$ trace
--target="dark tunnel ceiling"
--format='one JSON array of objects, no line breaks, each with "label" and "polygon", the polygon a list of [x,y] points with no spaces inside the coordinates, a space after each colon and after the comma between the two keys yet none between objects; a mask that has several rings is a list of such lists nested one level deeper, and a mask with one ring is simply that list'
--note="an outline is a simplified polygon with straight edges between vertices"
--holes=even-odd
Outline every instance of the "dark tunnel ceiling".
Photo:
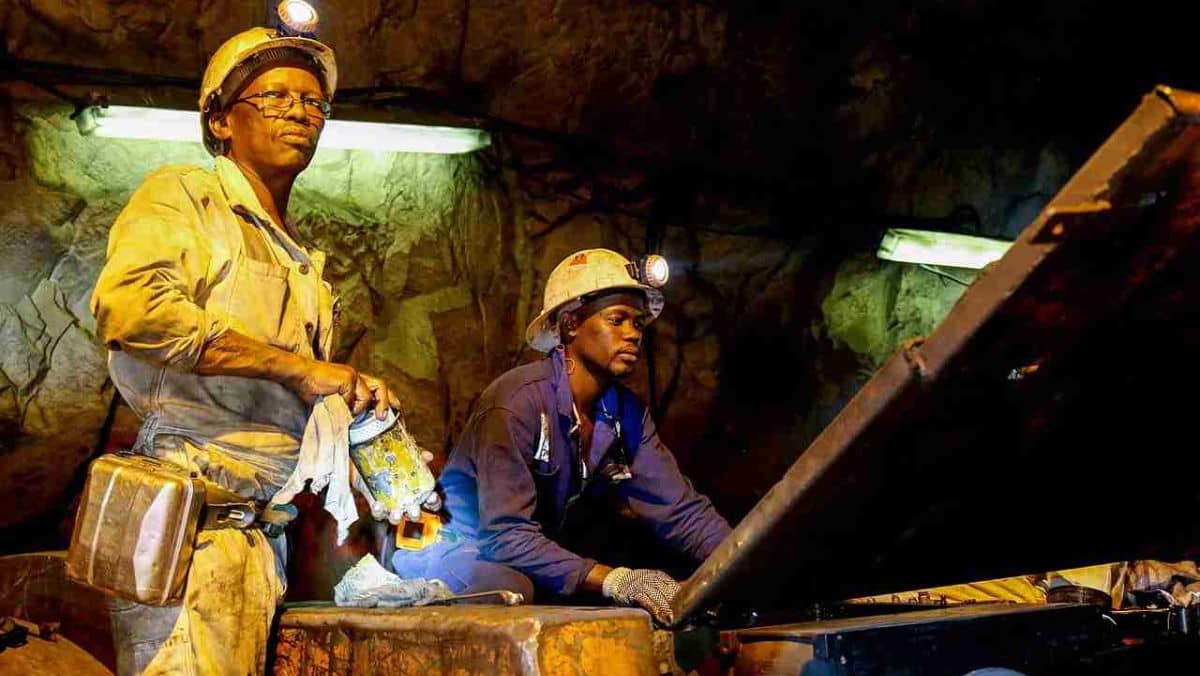
[{"label": "dark tunnel ceiling", "polygon": [[[900,143],[912,144],[918,153],[930,148],[1057,144],[1076,165],[1154,84],[1200,88],[1192,46],[1196,23],[1165,2],[1104,10],[1083,1],[1045,3],[984,1],[919,2],[900,7],[886,2],[824,3],[641,0],[614,4],[599,11],[634,13],[653,6],[678,18],[700,6],[724,16],[722,51],[711,58],[696,58],[685,68],[661,68],[643,97],[620,92],[621,72],[602,82],[600,89],[584,92],[585,103],[576,111],[538,110],[555,104],[524,100],[499,112],[497,118],[545,130],[549,120],[572,118],[561,129],[577,156],[649,166],[660,219],[704,220],[694,194],[729,192],[754,196],[770,205],[772,225],[845,221],[847,214],[867,218],[881,209],[878,153]],[[512,81],[502,63],[478,77],[433,69],[420,86],[455,99],[476,112],[492,114]],[[464,9],[536,24],[556,17],[528,18],[528,4],[499,1],[463,5]],[[30,51],[28,41],[42,39],[36,32],[23,33],[15,20],[3,27],[8,48],[20,58]],[[578,47],[568,58],[582,58],[600,48],[586,42],[604,33],[584,27],[570,37]],[[59,55],[78,64],[106,66],[105,57],[78,50]],[[539,33],[528,29],[523,47],[535,49]],[[154,2],[111,3],[125,9]],[[194,72],[163,73],[179,77],[197,77]]]}]

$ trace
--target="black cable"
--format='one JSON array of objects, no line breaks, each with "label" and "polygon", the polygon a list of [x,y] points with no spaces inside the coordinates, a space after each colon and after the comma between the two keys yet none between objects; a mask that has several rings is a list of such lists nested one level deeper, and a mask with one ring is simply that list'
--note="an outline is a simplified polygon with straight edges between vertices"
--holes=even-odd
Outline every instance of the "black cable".
[{"label": "black cable", "polygon": [[926,264],[918,264],[918,267],[934,274],[953,281],[964,286],[970,286],[970,282],[966,281],[955,276]]}]

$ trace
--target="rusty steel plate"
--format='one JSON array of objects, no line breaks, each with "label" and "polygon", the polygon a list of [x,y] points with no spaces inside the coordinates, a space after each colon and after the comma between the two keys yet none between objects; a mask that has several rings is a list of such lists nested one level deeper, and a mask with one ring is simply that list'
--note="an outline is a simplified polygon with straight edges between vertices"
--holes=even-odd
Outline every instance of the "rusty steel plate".
[{"label": "rusty steel plate", "polygon": [[1175,556],[1196,539],[1197,483],[1187,470],[1194,465],[1195,388],[1200,369],[1200,180],[1196,157],[1200,135],[1200,96],[1161,87],[1152,92],[1028,226],[1004,257],[985,269],[931,336],[908,346],[884,365],[685,584],[673,607],[682,621],[712,608],[801,610],[813,602],[1147,556]]}]

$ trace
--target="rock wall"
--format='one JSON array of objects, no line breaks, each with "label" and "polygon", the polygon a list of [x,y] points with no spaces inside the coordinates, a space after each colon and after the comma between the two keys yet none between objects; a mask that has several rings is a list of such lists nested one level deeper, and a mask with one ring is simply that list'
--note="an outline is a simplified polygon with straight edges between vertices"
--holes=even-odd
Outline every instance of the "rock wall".
[{"label": "rock wall", "polygon": [[0,528],[16,524],[54,508],[82,463],[93,453],[109,408],[112,393],[100,348],[96,344],[89,328],[90,318],[77,281],[95,277],[104,246],[95,242],[97,232],[102,238],[114,213],[102,199],[91,205],[79,195],[41,185],[27,165],[28,150],[19,140],[18,117],[10,104],[0,108],[0,125],[6,133],[2,156],[8,171],[0,185],[4,238],[0,248],[0,454],[4,456],[0,468]]},{"label": "rock wall", "polygon": [[[540,307],[541,285],[559,259],[580,247],[606,246],[630,253],[660,248],[674,266],[665,312],[649,336],[648,362],[634,385],[654,406],[664,437],[690,475],[732,517],[751,506],[903,339],[930,332],[962,291],[962,284],[924,270],[873,259],[880,229],[893,224],[951,228],[997,237],[1013,237],[1154,80],[1095,93],[1073,79],[1071,53],[1007,52],[1008,44],[1069,44],[1086,38],[1062,28],[1071,8],[1051,9],[1036,24],[990,3],[928,3],[905,9],[703,0],[580,2],[485,0],[345,0],[327,8],[324,38],[338,51],[342,87],[417,88],[498,129],[492,149],[471,156],[428,156],[322,151],[298,183],[291,212],[303,233],[331,254],[329,274],[345,304],[336,356],[391,380],[407,402],[412,429],[428,447],[443,451],[452,443],[476,394],[497,374],[531,356],[522,346],[523,325]],[[82,138],[59,106],[30,87],[3,86],[0,94],[0,452],[0,533],[36,532],[50,515],[64,515],[83,460],[97,448],[111,412],[119,438],[137,424],[115,410],[86,305],[110,223],[142,175],[165,162],[208,163],[200,146]],[[267,3],[122,0],[18,1],[0,5],[0,34],[10,55],[22,59],[196,81],[210,52],[231,33],[262,21]],[[116,91],[147,102],[162,101],[162,86],[136,80]],[[976,48],[962,24],[996,31],[988,49]],[[1082,121],[1070,95],[1109,106]],[[973,208],[977,222],[946,219],[962,205]],[[175,87],[171,99],[189,100],[191,88]],[[428,105],[417,95],[400,106]]]},{"label": "rock wall", "polygon": [[[344,302],[335,357],[383,377],[399,389],[414,433],[430,448],[443,452],[451,446],[477,393],[508,367],[537,356],[523,347],[523,328],[541,306],[541,289],[550,270],[569,253],[583,247],[604,246],[632,253],[647,245],[647,220],[626,210],[598,205],[585,196],[639,180],[626,174],[600,175],[560,163],[552,170],[519,172],[499,166],[498,156],[517,151],[500,136],[495,148],[479,154],[447,156],[321,150],[298,182],[290,211],[303,235],[330,254],[327,276]],[[101,443],[114,394],[105,376],[104,350],[95,342],[88,300],[103,259],[109,226],[143,175],[166,163],[210,164],[199,145],[107,139],[79,135],[64,106],[25,104],[7,109],[19,143],[13,147],[14,180],[3,183],[9,238],[0,264],[4,319],[5,455],[6,510],[0,528],[16,526],[42,514],[62,512],[80,483],[82,465]],[[804,267],[805,251],[772,238],[729,232],[700,232],[673,224],[664,230],[661,249],[676,265],[666,311],[651,333],[650,364],[632,385],[655,404],[665,437],[698,482],[717,496],[737,489],[720,475],[703,470],[736,459],[748,444],[736,418],[763,400],[761,387],[747,392],[722,380],[722,362],[737,345],[748,317],[775,342],[809,330],[807,317],[788,306],[797,301],[791,281]],[[136,432],[136,419],[119,414],[108,433],[128,441]]]},{"label": "rock wall", "polygon": [[[527,268],[494,175],[479,155],[382,154],[363,151],[321,151],[297,185],[291,212],[302,232],[330,254],[328,278],[344,300],[344,322],[339,333],[338,357],[395,382],[409,406],[410,423],[430,447],[442,448],[450,437],[449,421],[460,423],[474,393],[516,357],[521,316],[510,311],[522,295],[521,270]],[[104,255],[110,225],[143,176],[162,164],[212,164],[200,145],[81,137],[62,106],[26,105],[8,109],[23,144],[15,154],[19,168],[14,180],[2,183],[7,238],[0,252],[0,392],[4,397],[0,415],[5,425],[0,528],[17,524],[70,498],[64,492],[83,461],[96,450],[113,395],[88,304]],[[133,430],[117,430],[127,439]]]}]

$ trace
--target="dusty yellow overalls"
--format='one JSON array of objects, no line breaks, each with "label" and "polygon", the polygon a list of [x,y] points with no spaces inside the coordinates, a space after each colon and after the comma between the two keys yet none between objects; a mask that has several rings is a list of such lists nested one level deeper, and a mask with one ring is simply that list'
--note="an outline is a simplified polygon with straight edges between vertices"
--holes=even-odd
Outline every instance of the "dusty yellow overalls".
[{"label": "dusty yellow overalls", "polygon": [[[186,466],[241,495],[265,501],[287,480],[295,465],[309,408],[293,392],[272,381],[231,376],[202,376],[191,372],[206,343],[228,329],[306,357],[327,359],[331,345],[333,300],[329,285],[322,281],[324,254],[301,247],[267,216],[240,170],[229,159],[218,157],[213,172],[195,167],[164,167],[148,177],[133,195],[111,230],[106,264],[91,299],[99,336],[109,347],[109,367],[114,384],[143,421],[136,450]],[[271,541],[259,531],[220,530],[200,532],[183,600],[179,605],[159,608],[115,601],[112,610],[120,674],[262,674],[271,621],[285,588],[282,538]]]}]

